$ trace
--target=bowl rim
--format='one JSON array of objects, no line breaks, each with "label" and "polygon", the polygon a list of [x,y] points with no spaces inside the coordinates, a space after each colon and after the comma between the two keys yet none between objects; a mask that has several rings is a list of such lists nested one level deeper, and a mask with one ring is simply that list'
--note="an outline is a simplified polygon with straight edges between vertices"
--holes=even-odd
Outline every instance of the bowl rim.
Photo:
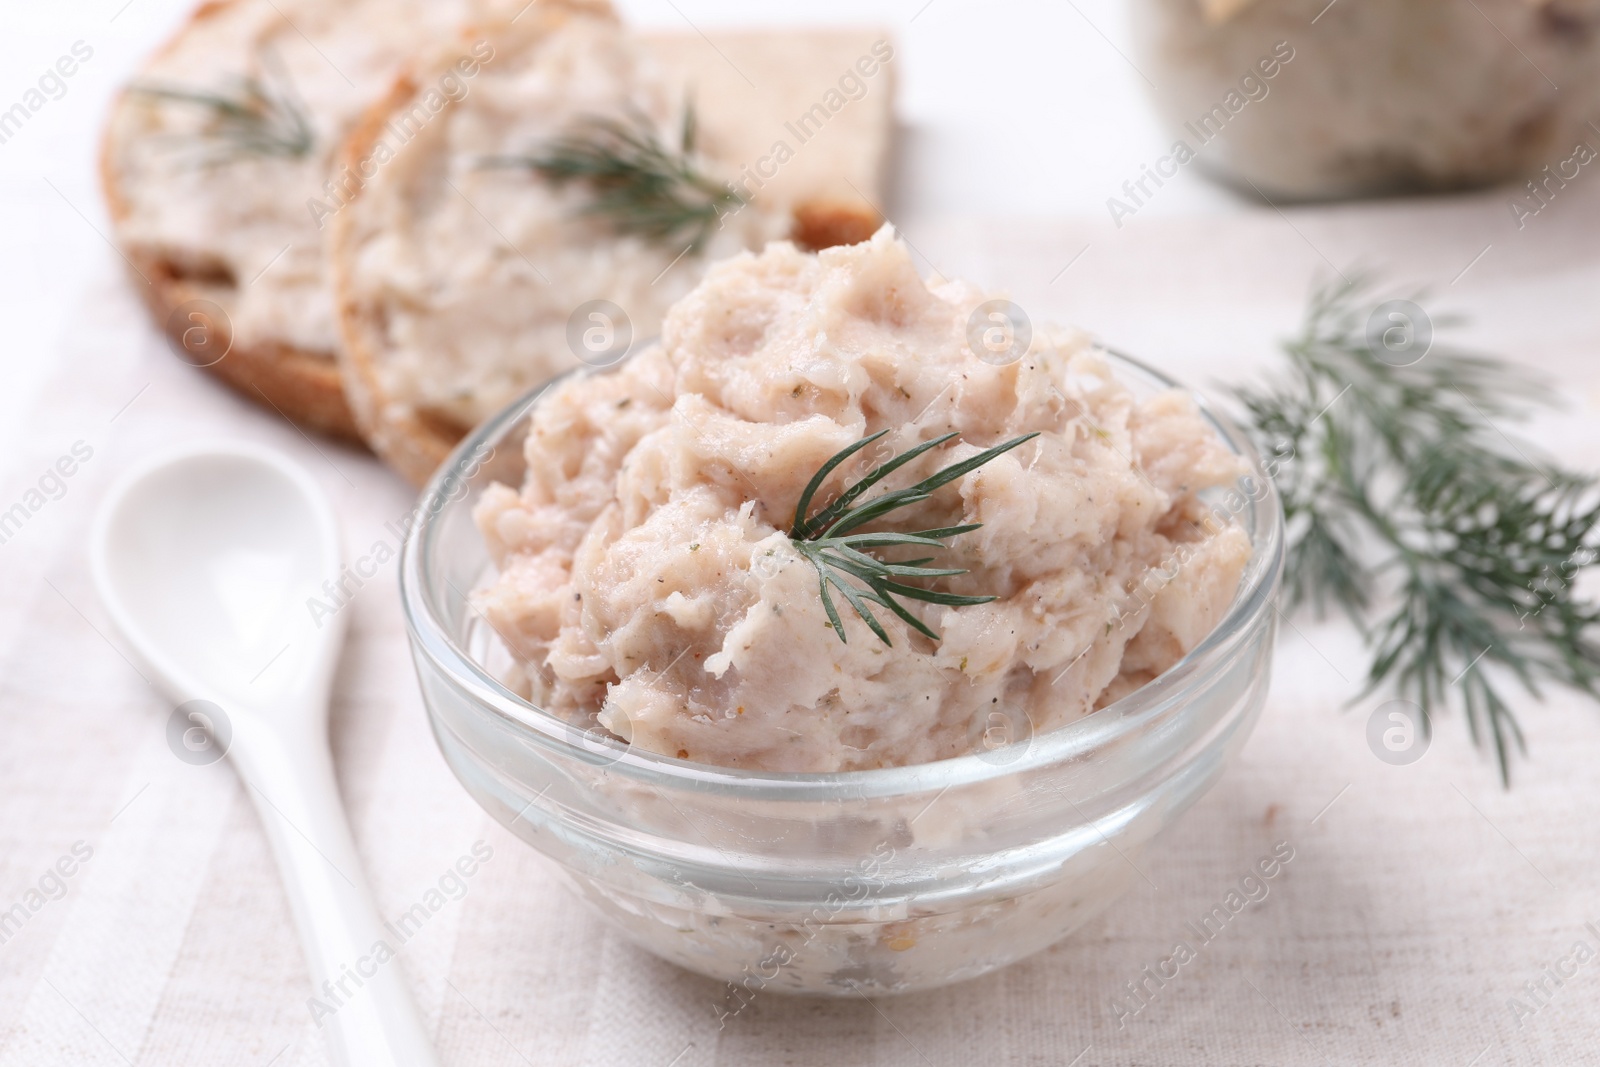
[{"label": "bowl rim", "polygon": [[978,752],[929,763],[837,772],[784,772],[721,767],[635,750],[620,741],[609,742],[617,751],[598,757],[591,746],[574,742],[579,728],[512,692],[462,647],[444,626],[424,571],[445,510],[459,501],[485,447],[495,449],[548,392],[574,376],[609,372],[624,361],[602,368],[577,367],[537,385],[465,436],[431,478],[422,493],[401,552],[399,579],[402,608],[415,657],[425,657],[480,710],[497,718],[520,739],[584,762],[606,762],[608,770],[651,785],[772,800],[830,800],[843,795],[877,798],[942,790],[1011,776],[1092,755],[1169,713],[1223,669],[1260,624],[1270,623],[1286,557],[1285,522],[1278,493],[1251,439],[1200,393],[1139,360],[1093,340],[1091,350],[1106,358],[1115,372],[1130,371],[1162,389],[1180,389],[1192,397],[1204,418],[1251,467],[1247,475],[1263,488],[1235,513],[1250,520],[1252,552],[1228,613],[1191,651],[1151,682],[1072,723],[1012,743],[1029,746],[1020,756],[1001,762]]}]

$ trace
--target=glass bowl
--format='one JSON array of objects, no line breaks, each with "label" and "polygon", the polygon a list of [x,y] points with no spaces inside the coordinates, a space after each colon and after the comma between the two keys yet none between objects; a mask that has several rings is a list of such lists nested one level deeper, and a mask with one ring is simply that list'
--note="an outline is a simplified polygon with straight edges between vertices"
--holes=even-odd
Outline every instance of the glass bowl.
[{"label": "glass bowl", "polygon": [[[1177,665],[1137,692],[1065,727],[1033,736],[1025,722],[993,722],[982,752],[916,766],[821,774],[736,771],[635,751],[598,730],[587,733],[520,698],[497,679],[497,640],[466,596],[494,570],[470,514],[479,495],[492,481],[521,485],[527,416],[554,382],[520,399],[465,440],[427,487],[400,564],[402,599],[424,702],[444,758],[471,795],[504,826],[556,863],[579,895],[635,944],[686,968],[729,983],[723,1013],[736,1013],[758,992],[839,995],[912,992],[975,977],[1047,947],[1097,915],[1137,877],[1140,858],[1214,782],[1247,736],[1266,698],[1284,549],[1281,506],[1256,452],[1237,429],[1208,410],[1207,416],[1252,472],[1212,503],[1242,524],[1255,548],[1223,623]],[[1123,356],[1110,357],[1117,375],[1140,395],[1174,386],[1170,379]]]}]

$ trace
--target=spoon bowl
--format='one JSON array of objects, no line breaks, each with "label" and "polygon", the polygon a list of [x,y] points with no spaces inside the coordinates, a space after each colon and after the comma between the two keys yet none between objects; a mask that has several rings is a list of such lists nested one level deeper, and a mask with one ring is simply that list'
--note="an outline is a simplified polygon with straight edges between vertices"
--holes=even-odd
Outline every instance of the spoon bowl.
[{"label": "spoon bowl", "polygon": [[104,505],[96,532],[95,577],[118,628],[133,641],[154,671],[177,687],[166,694],[179,702],[203,690],[235,709],[301,717],[325,714],[325,700],[284,701],[284,697],[326,693],[343,634],[344,614],[313,617],[307,601],[327,597],[322,584],[338,580],[340,553],[336,519],[317,486],[305,472],[272,452],[230,445],[161,456],[133,471]]},{"label": "spoon bowl", "polygon": [[226,754],[247,786],[280,869],[312,976],[308,1010],[329,1041],[332,1062],[342,1067],[437,1067],[432,1047],[394,960],[399,947],[378,922],[338,792],[326,731],[328,700],[344,629],[344,615],[327,600],[342,571],[338,529],[333,511],[311,476],[280,453],[238,442],[186,448],[146,461],[119,480],[102,505],[91,536],[91,569],[107,611],[151,681],[178,708],[167,733],[177,755],[187,763],[208,763]]}]

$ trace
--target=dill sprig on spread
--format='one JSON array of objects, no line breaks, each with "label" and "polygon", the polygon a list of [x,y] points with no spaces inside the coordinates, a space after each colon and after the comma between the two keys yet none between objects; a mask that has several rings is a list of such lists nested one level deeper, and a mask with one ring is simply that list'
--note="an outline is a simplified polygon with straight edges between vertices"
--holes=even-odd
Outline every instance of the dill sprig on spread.
[{"label": "dill sprig on spread", "polygon": [[641,112],[631,111],[623,118],[591,116],[580,121],[573,131],[550,141],[527,155],[489,157],[484,165],[526,167],[557,187],[576,182],[586,186],[593,198],[582,213],[608,221],[618,233],[638,235],[657,242],[668,242],[687,232],[690,236],[689,251],[699,251],[724,216],[745,203],[729,184],[712,179],[701,170],[696,157],[697,122],[693,106],[686,103],[676,150],[662,144],[654,123]]},{"label": "dill sprig on spread", "polygon": [[1376,357],[1367,342],[1370,280],[1361,280],[1316,291],[1300,334],[1284,344],[1289,372],[1268,388],[1237,391],[1264,449],[1280,459],[1275,477],[1290,526],[1287,592],[1290,602],[1342,609],[1360,626],[1374,652],[1363,696],[1390,680],[1399,696],[1417,702],[1430,732],[1432,716],[1452,706],[1463,709],[1475,744],[1490,738],[1503,782],[1509,783],[1510,749],[1525,752],[1525,742],[1501,682],[1511,678],[1536,698],[1543,683],[1554,682],[1600,697],[1600,647],[1593,638],[1600,607],[1575,594],[1577,574],[1594,563],[1600,532],[1600,480],[1533,458],[1490,420],[1526,418],[1531,404],[1549,400],[1546,389],[1497,360],[1436,344],[1414,365],[1397,366]]},{"label": "dill sprig on spread", "polygon": [[286,73],[263,63],[264,76],[233,76],[210,88],[151,82],[134,83],[128,91],[136,95],[200,108],[210,119],[203,129],[175,140],[194,142],[197,148],[193,161],[202,166],[212,166],[254,157],[300,158],[311,152],[316,138],[307,113],[288,80]]},{"label": "dill sprig on spread", "polygon": [[896,470],[957,436],[955,432],[927,441],[878,465],[814,515],[809,515],[814,496],[832,472],[854,454],[887,435],[887,429],[853,443],[830,458],[813,476],[798,500],[790,539],[818,571],[820,595],[829,621],[842,643],[848,639],[828,587],[833,586],[882,642],[893,645],[887,633],[870,608],[869,603],[888,609],[914,629],[937,642],[940,636],[907,609],[896,597],[952,606],[976,605],[996,600],[994,596],[963,596],[905,584],[905,580],[916,580],[965,574],[965,570],[928,568],[934,557],[888,562],[869,554],[867,550],[903,547],[946,550],[944,540],[982,528],[980,523],[911,532],[851,532],[900,508],[929,499],[936,490],[1039,435],[1025,434],[944,468],[909,487],[881,494],[859,505],[859,497]]}]

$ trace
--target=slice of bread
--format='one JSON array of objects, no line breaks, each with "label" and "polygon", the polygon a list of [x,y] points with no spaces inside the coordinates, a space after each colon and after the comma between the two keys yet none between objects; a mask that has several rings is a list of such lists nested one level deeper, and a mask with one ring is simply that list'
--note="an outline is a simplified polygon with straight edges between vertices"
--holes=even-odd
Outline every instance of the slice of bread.
[{"label": "slice of bread", "polygon": [[[231,328],[232,349],[209,369],[248,396],[311,428],[359,440],[342,391],[336,359],[337,336],[318,222],[307,204],[321,196],[338,146],[368,105],[388,88],[407,55],[453,33],[460,23],[489,9],[490,0],[216,0],[202,4],[113,104],[102,145],[101,177],[118,243],[139,276],[134,279],[154,317],[178,345],[188,321],[172,312],[187,301],[205,299],[221,308]],[[221,111],[172,94],[221,94],[239,102],[243,78],[251,79],[277,103],[264,141],[261,125],[229,126]]]},{"label": "slice of bread", "polygon": [[887,30],[837,29],[832,30],[711,32],[705,37],[692,31],[652,31],[640,34],[645,47],[672,79],[702,103],[699,113],[706,148],[719,159],[738,161],[738,170],[729,176],[743,195],[785,205],[793,216],[792,240],[812,250],[867,240],[886,221],[880,212],[892,135],[895,52]]},{"label": "slice of bread", "polygon": [[[891,125],[892,51],[885,34],[866,31],[630,35],[601,4],[539,0],[515,20],[486,35],[491,52],[472,52],[477,30],[401,78],[349,137],[336,181],[347,183],[348,196],[331,221],[328,248],[342,338],[341,367],[351,408],[370,445],[410,480],[421,484],[469,429],[533,385],[581,362],[606,362],[656,332],[667,307],[696,283],[708,261],[787,236],[814,247],[863,239],[876,229]],[[581,185],[556,186],[514,161],[602,118],[643,117],[664,144],[676,145],[686,99],[692,99],[698,123],[697,161],[709,178],[728,181],[749,203],[725,215],[698,250],[682,231],[666,241],[619,233],[611,221],[586,213],[594,193]],[[594,359],[586,348],[592,335],[603,339]]]}]

